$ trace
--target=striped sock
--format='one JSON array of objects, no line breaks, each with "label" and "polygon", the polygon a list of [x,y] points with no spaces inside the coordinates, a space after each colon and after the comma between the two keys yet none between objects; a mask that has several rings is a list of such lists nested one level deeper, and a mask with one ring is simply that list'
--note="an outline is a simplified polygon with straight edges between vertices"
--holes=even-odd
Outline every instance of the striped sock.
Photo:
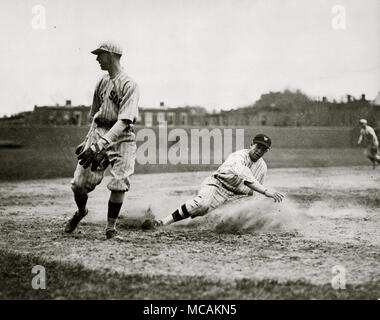
[{"label": "striped sock", "polygon": [[184,203],[180,208],[173,213],[174,222],[175,221],[179,221],[187,218],[191,215],[188,212],[186,207]]}]

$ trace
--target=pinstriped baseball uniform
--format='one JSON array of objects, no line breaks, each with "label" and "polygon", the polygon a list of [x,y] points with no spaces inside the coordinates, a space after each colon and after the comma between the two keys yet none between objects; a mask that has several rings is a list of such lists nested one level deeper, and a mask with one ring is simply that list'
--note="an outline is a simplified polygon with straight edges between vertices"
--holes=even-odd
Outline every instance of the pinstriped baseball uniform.
[{"label": "pinstriped baseball uniform", "polygon": [[[267,169],[265,161],[261,158],[254,163],[249,156],[249,149],[244,149],[232,153],[220,167],[209,177],[204,180],[197,196],[193,199],[185,202],[186,208],[191,217],[205,214],[209,211],[218,207],[226,202],[238,199],[252,194],[252,190],[244,184],[244,181],[252,182],[256,179],[259,183],[263,184]],[[179,213],[184,218],[183,208],[179,208]]]},{"label": "pinstriped baseball uniform", "polygon": [[[137,85],[122,69],[112,80],[108,74],[104,75],[97,84],[94,94],[93,101],[90,113],[93,119],[89,132],[87,135],[85,148],[96,142],[105,134],[109,131],[110,127],[98,126],[96,119],[104,119],[111,122],[115,122],[120,119],[125,120],[127,119],[135,123],[138,116],[138,112],[139,90]],[[129,178],[133,174],[136,155],[136,137],[133,130],[127,130],[121,134],[117,140],[106,148],[107,155],[111,165],[110,173],[112,177],[107,187],[112,191],[128,191],[130,187],[130,182]],[[106,167],[99,167],[94,173],[90,168],[84,169],[78,162],[72,182],[72,189],[87,193],[91,191],[102,181]]]}]

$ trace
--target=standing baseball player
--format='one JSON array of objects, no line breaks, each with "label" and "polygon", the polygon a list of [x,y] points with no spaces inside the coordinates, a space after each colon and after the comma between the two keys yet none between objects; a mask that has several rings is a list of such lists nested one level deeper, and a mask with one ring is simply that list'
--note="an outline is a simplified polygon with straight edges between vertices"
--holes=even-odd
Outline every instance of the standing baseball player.
[{"label": "standing baseball player", "polygon": [[380,163],[380,156],[378,153],[379,142],[375,132],[373,128],[367,124],[367,120],[365,119],[360,119],[359,123],[361,127],[360,131],[360,135],[358,141],[359,145],[363,143],[364,147],[365,147],[364,152],[367,158],[371,161],[373,165],[373,169],[375,169],[377,163]]},{"label": "standing baseball player", "polygon": [[111,192],[108,204],[108,211],[106,231],[106,239],[113,238],[116,234],[116,224],[124,198],[125,193],[130,187],[130,176],[133,174],[136,154],[136,138],[133,127],[138,116],[139,89],[137,85],[125,72],[119,63],[123,51],[119,45],[111,42],[104,42],[96,49],[91,52],[96,56],[101,69],[108,72],[97,83],[95,90],[90,114],[93,118],[90,129],[84,141],[77,147],[76,152],[79,162],[74,173],[74,177],[71,182],[75,201],[78,209],[65,227],[65,232],[70,233],[74,231],[78,224],[88,213],[87,205],[88,195],[102,181],[105,169],[111,164],[110,172],[112,177],[107,187]]},{"label": "standing baseball player", "polygon": [[271,144],[271,139],[267,136],[263,134],[258,134],[253,139],[250,149],[245,149],[237,151],[231,154],[221,166],[209,177],[204,180],[197,196],[192,199],[187,201],[171,214],[159,221],[153,220],[145,220],[142,227],[146,229],[169,224],[191,217],[201,216],[218,207],[227,202],[246,196],[251,196],[256,192],[260,193],[272,199],[276,202],[281,202],[284,196],[280,193],[274,190],[269,189],[263,185],[264,180],[267,170],[267,166],[262,157],[270,148]]}]

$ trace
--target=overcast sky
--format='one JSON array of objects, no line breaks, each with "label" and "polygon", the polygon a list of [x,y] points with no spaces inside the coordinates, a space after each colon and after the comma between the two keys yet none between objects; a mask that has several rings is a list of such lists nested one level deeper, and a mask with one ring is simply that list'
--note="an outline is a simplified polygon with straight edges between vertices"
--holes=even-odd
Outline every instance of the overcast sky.
[{"label": "overcast sky", "polygon": [[[339,100],[348,93],[358,97],[363,93],[372,100],[380,90],[380,0],[374,0],[309,0],[72,0],[58,1],[0,0],[0,83],[1,87],[0,104],[0,116],[33,109],[33,105],[46,105],[63,104],[66,99],[71,99],[73,105],[90,105],[95,84],[103,74],[90,51],[104,39],[118,40],[126,52],[121,61],[129,75],[137,81],[141,91],[140,107],[158,107],[161,100],[168,106],[201,105],[210,110],[229,109],[247,105],[259,99],[261,94],[286,89],[300,89],[312,97],[325,96]],[[345,29],[333,29],[332,20],[338,15],[331,10],[337,3],[345,8]],[[36,15],[32,10],[38,3],[46,9],[46,29],[35,29]]]}]

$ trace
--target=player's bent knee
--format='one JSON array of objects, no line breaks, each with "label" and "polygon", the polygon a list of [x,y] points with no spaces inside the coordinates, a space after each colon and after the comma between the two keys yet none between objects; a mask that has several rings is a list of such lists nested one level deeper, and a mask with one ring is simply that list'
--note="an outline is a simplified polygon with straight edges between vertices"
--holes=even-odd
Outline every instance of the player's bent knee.
[{"label": "player's bent knee", "polygon": [[87,193],[85,188],[83,188],[79,187],[75,185],[71,185],[71,191],[72,189],[74,193],[80,195],[88,194]]},{"label": "player's bent knee", "polygon": [[86,195],[94,189],[90,190],[87,190],[89,189],[85,187],[81,187],[74,185],[72,185],[71,188],[74,193],[80,195]]},{"label": "player's bent knee", "polygon": [[210,207],[208,203],[204,201],[201,201],[200,203],[199,201],[196,207],[191,214],[192,219],[193,218],[197,216],[201,216],[206,214],[209,210],[209,206]]}]

